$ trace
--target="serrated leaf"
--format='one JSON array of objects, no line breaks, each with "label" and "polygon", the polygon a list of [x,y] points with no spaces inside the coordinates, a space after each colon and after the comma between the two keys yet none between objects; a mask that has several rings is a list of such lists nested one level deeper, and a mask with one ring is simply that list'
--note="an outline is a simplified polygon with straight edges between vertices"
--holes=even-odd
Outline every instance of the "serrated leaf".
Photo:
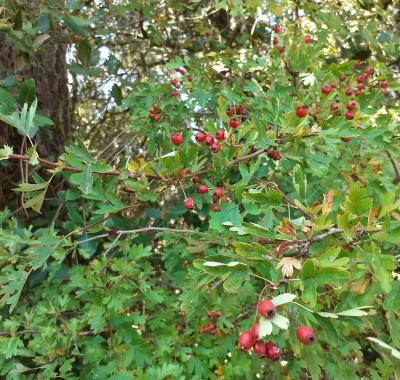
[{"label": "serrated leaf", "polygon": [[0,149],[0,161],[8,159],[11,154],[13,154],[13,149],[10,147],[6,145],[4,145],[3,148]]}]

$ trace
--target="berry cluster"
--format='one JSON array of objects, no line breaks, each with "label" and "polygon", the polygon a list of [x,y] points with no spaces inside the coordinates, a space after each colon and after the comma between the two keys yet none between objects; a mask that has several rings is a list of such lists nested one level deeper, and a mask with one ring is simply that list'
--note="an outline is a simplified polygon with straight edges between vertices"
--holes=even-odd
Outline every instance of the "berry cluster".
[{"label": "berry cluster", "polygon": [[[212,198],[213,200],[213,208],[212,208],[214,212],[219,212],[220,210],[220,202],[224,194],[224,190],[220,188],[216,188],[213,192]],[[195,204],[193,198],[185,198],[183,204],[184,208],[189,209],[193,209],[195,208]],[[198,186],[197,191],[200,194],[206,194],[209,190],[207,185],[203,184],[202,184]],[[195,184],[200,182],[200,178],[198,176],[194,176],[192,180]],[[224,198],[225,202],[230,202],[230,199],[227,197]]]},{"label": "berry cluster", "polygon": [[241,123],[241,121],[245,118],[246,110],[242,105],[239,105],[235,106],[228,106],[226,110],[226,115],[230,118],[229,123],[229,127],[235,129],[239,127]]},{"label": "berry cluster", "polygon": [[195,138],[197,142],[202,143],[210,147],[212,152],[214,153],[218,153],[220,151],[221,147],[220,143],[219,143],[215,140],[222,141],[225,139],[225,134],[224,130],[221,129],[216,132],[216,140],[213,136],[209,135],[206,135],[206,134],[202,132],[198,132],[195,134]]},{"label": "berry cluster", "polygon": [[[179,95],[178,89],[180,89],[183,84],[183,81],[175,78],[171,78],[170,81],[171,86],[172,84],[173,89],[171,93],[171,96],[174,97],[178,97]],[[183,76],[185,76],[186,72],[183,68],[176,68],[175,71]],[[191,82],[193,81],[193,77],[190,75],[188,75],[187,78],[188,81]]]},{"label": "berry cluster", "polygon": [[277,161],[282,159],[280,158],[282,158],[279,152],[276,150],[272,148],[269,148],[267,151],[267,156],[272,159]]},{"label": "berry cluster", "polygon": [[156,103],[154,103],[152,107],[150,109],[149,113],[149,117],[155,121],[159,121],[161,116],[159,112],[160,112],[159,105]]},{"label": "berry cluster", "polygon": [[215,326],[216,321],[222,316],[222,312],[220,310],[215,312],[209,310],[207,313],[208,318],[210,318],[210,322],[207,326],[202,326],[199,331],[202,334],[218,335],[220,334],[220,330]]},{"label": "berry cluster", "polygon": [[[276,344],[270,341],[264,342],[259,335],[260,323],[256,323],[252,326],[251,330],[243,332],[239,337],[238,347],[243,351],[253,350],[255,354],[261,358],[267,358],[273,360],[279,359],[280,355],[280,349]],[[307,326],[301,326],[296,329],[296,334],[300,342],[306,345],[313,344],[316,340],[315,332]],[[258,303],[258,311],[261,316],[266,319],[273,319],[276,314],[276,306],[268,299]]]}]

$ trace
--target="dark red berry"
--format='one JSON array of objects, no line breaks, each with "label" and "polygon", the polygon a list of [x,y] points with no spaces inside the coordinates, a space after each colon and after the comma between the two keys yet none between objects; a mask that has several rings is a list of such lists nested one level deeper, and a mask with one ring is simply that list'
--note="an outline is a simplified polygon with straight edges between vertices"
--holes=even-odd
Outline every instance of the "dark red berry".
[{"label": "dark red berry", "polygon": [[310,36],[306,36],[305,39],[305,43],[311,43],[312,42],[312,38]]},{"label": "dark red berry", "polygon": [[385,79],[384,81],[381,81],[380,84],[381,89],[385,89],[388,88],[388,83]]},{"label": "dark red berry", "polygon": [[193,78],[190,74],[187,78],[189,82],[192,82],[193,80]]},{"label": "dark red berry", "polygon": [[342,137],[341,139],[342,141],[347,143],[348,142],[352,141],[352,137]]},{"label": "dark red berry", "polygon": [[226,115],[229,117],[233,116],[235,113],[235,111],[233,107],[228,107],[226,110]]},{"label": "dark red berry", "polygon": [[332,90],[331,86],[328,86],[326,85],[322,87],[322,93],[326,94],[327,96],[331,91]]},{"label": "dark red berry", "polygon": [[261,301],[258,306],[259,311],[261,316],[262,316],[267,319],[272,319],[276,314],[276,308],[274,304],[271,301],[267,300],[265,301]]},{"label": "dark red berry", "polygon": [[281,32],[281,28],[278,26],[277,25],[274,29],[275,34],[276,33],[280,33]]},{"label": "dark red berry", "polygon": [[347,103],[346,108],[349,111],[353,111],[355,109],[356,103],[353,101],[351,101]]},{"label": "dark red berry", "polygon": [[275,344],[271,342],[268,342],[266,343],[267,357],[272,360],[276,360],[279,359],[280,355],[280,351],[279,347]]},{"label": "dark red berry", "polygon": [[266,357],[267,355],[267,348],[266,343],[265,343],[261,341],[256,341],[253,345],[253,351],[255,352],[257,356],[262,357]]},{"label": "dark red berry", "polygon": [[205,141],[207,136],[202,132],[198,132],[195,134],[195,138],[197,142],[203,142]]},{"label": "dark red berry", "polygon": [[313,330],[307,326],[300,326],[296,331],[297,336],[301,343],[308,345],[315,343],[316,339],[316,338],[315,334]]},{"label": "dark red berry", "polygon": [[211,145],[211,149],[213,153],[217,153],[219,152],[221,147],[219,143],[215,142]]},{"label": "dark red berry", "polygon": [[193,209],[195,206],[194,202],[192,198],[186,198],[184,201],[184,208],[189,209]]},{"label": "dark red berry", "polygon": [[253,345],[253,336],[250,331],[246,331],[242,333],[239,338],[239,348],[243,351],[248,351]]},{"label": "dark red berry", "polygon": [[212,146],[215,141],[213,136],[207,135],[204,142],[205,142],[206,145],[211,146]]},{"label": "dark red berry", "polygon": [[174,90],[171,92],[171,96],[173,97],[177,97],[179,94],[180,93],[176,90]]},{"label": "dark red berry", "polygon": [[216,135],[217,140],[222,141],[225,139],[225,133],[223,129],[219,129],[221,130],[217,130]]},{"label": "dark red berry", "polygon": [[353,91],[351,87],[347,87],[349,88],[346,88],[345,93],[347,96],[351,96],[353,92]]},{"label": "dark red berry", "polygon": [[345,115],[345,118],[348,120],[352,120],[354,117],[354,112],[350,111],[347,111]]},{"label": "dark red berry", "polygon": [[278,49],[278,50],[282,55],[285,51],[285,47],[283,46],[279,46]]},{"label": "dark red berry", "polygon": [[279,43],[279,42],[278,38],[274,37],[276,38],[273,38],[273,44],[276,45]]},{"label": "dark red berry", "polygon": [[193,183],[199,183],[200,179],[198,176],[194,176],[192,179]]},{"label": "dark red berry", "polygon": [[198,192],[201,194],[207,193],[208,189],[208,187],[207,186],[203,184],[204,185],[200,185],[198,188]]},{"label": "dark red berry", "polygon": [[340,81],[344,81],[346,79],[345,75],[341,75],[339,78]]},{"label": "dark red berry", "polygon": [[339,103],[335,103],[331,105],[331,109],[333,112],[338,110],[340,108],[340,104]]},{"label": "dark red berry", "polygon": [[251,332],[255,341],[259,339],[259,325],[260,327],[259,323],[256,323],[252,326],[251,331]]},{"label": "dark red berry", "polygon": [[241,120],[237,119],[232,118],[231,120],[230,118],[229,125],[230,127],[235,129],[240,125],[240,121]]}]

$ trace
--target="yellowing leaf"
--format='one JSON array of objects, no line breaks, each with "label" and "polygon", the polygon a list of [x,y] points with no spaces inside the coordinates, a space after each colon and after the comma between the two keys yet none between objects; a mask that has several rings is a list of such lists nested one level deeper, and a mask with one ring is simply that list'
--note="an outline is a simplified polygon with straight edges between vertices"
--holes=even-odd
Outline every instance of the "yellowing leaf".
[{"label": "yellowing leaf", "polygon": [[334,192],[333,190],[329,190],[327,194],[325,194],[324,199],[324,201],[322,207],[322,215],[326,217],[330,212],[332,209],[333,198]]}]

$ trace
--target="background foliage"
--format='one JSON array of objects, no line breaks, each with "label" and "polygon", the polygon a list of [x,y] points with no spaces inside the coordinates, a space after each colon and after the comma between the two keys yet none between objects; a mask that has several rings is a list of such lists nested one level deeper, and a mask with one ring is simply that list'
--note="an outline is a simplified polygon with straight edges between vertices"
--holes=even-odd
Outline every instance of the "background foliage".
[{"label": "background foliage", "polygon": [[[0,374],[7,379],[251,379],[258,378],[289,379],[398,379],[400,356],[399,245],[400,239],[398,88],[400,14],[397,0],[304,1],[221,0],[209,1],[67,0],[5,0],[0,11],[0,132],[0,307]],[[237,349],[238,334],[251,327],[256,317],[256,304],[263,288],[265,295],[285,295],[277,311],[290,322],[262,324],[281,349],[281,360],[273,363]],[[218,154],[193,139],[197,130],[212,135],[221,128],[227,135]],[[317,344],[302,347],[295,336],[296,325],[309,324],[317,334]],[[229,127],[228,107],[242,105],[241,125],[235,130]],[[213,211],[213,189],[224,189],[219,212]],[[360,95],[355,95],[358,77],[371,68]],[[210,188],[205,196],[197,193],[194,175]],[[346,119],[346,103],[356,101],[354,119]],[[169,138],[174,133],[182,133],[184,143],[176,148]],[[183,208],[184,197],[194,198],[195,210]],[[159,121],[149,118],[149,110],[157,102]],[[298,106],[306,106],[309,114],[302,119],[295,114]],[[278,150],[281,160],[273,160],[267,150]],[[337,86],[324,95],[321,88],[334,82]],[[339,103],[339,111],[330,110],[333,103]],[[354,88],[351,96],[345,95],[348,87]]]}]

